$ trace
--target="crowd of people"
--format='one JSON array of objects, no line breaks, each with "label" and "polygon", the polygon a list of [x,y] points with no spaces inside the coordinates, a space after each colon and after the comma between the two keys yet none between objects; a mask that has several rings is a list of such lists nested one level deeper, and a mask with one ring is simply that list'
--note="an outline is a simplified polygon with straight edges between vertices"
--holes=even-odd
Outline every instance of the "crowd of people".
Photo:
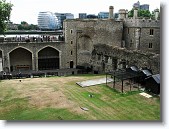
[{"label": "crowd of people", "polygon": [[13,36],[8,37],[2,36],[4,37],[0,37],[0,42],[47,42],[60,41],[64,41],[64,36],[62,35],[35,35],[37,36],[32,35],[34,36],[30,35],[25,36],[19,35],[21,36],[15,36],[11,37]]}]

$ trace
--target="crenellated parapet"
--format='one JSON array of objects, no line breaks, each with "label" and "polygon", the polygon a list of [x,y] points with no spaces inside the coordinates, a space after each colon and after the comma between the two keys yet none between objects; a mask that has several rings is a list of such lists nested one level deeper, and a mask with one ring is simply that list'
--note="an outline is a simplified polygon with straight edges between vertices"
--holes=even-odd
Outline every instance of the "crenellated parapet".
[{"label": "crenellated parapet", "polygon": [[137,27],[141,28],[143,27],[146,28],[144,27],[155,28],[159,28],[160,26],[160,20],[155,20],[143,18],[136,18],[138,19],[130,18],[126,18],[128,19],[124,19],[124,27],[132,27],[139,28]]}]

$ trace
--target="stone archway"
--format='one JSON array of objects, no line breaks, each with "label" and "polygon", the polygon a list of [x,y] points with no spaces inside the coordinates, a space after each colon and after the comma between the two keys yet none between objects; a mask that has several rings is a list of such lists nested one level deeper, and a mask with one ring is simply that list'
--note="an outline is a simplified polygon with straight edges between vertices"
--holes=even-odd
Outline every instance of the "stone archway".
[{"label": "stone archway", "polygon": [[10,70],[11,72],[15,71],[19,71],[32,70],[32,53],[24,48],[17,48],[15,49],[9,53],[10,65]]},{"label": "stone archway", "polygon": [[60,65],[59,52],[59,51],[53,48],[48,46],[48,47],[43,48],[43,49],[38,52],[38,69],[41,70],[46,70],[59,69]]}]

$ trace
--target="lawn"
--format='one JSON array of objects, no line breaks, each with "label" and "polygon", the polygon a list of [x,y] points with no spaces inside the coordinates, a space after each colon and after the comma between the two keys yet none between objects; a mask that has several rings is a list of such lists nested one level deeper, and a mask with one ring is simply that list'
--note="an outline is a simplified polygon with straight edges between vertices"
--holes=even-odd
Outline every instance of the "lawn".
[{"label": "lawn", "polygon": [[[160,100],[158,97],[146,98],[140,95],[139,96],[139,91],[129,92],[125,94],[120,93],[112,89],[104,84],[95,86],[82,88],[75,83],[77,82],[85,80],[106,77],[103,75],[81,75],[79,76],[58,77],[38,78],[33,78],[21,79],[21,83],[18,79],[8,80],[4,80],[0,82],[0,119],[3,120],[160,120]],[[88,111],[81,110],[81,107],[84,107],[88,109]],[[89,94],[94,94],[93,98],[89,97]]]}]

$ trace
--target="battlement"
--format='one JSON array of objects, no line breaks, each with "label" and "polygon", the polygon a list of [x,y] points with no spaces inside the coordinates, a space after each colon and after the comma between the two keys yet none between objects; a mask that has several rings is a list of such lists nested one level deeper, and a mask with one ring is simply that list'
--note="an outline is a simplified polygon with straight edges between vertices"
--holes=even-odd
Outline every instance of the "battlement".
[{"label": "battlement", "polygon": [[112,19],[97,19],[99,18],[94,19],[90,19],[86,18],[87,19],[81,19],[78,18],[74,19],[67,19],[63,21],[66,22],[103,22],[110,21],[119,22],[119,21]]},{"label": "battlement", "polygon": [[130,18],[126,18],[128,19],[124,19],[124,27],[137,27],[135,28],[140,27],[149,27],[149,28],[153,27],[158,28],[160,27],[160,20],[156,20],[143,18],[136,18],[138,19]]}]

